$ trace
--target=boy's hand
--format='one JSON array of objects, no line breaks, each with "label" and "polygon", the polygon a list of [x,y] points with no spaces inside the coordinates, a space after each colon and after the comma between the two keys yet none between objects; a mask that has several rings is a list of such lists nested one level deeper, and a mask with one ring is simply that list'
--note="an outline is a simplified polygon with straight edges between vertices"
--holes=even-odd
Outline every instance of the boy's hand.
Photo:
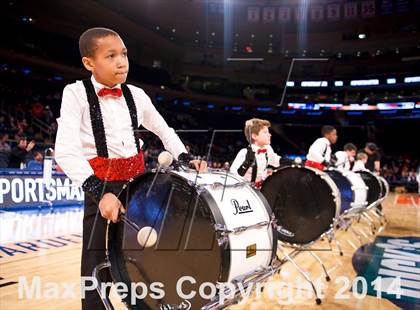
[{"label": "boy's hand", "polygon": [[121,210],[122,213],[125,213],[125,209],[124,209],[122,204],[118,198],[112,193],[106,193],[102,198],[99,203],[99,207],[101,214],[102,217],[115,223],[117,222],[118,218],[119,211]]},{"label": "boy's hand", "polygon": [[207,170],[207,162],[203,160],[192,160],[188,163],[192,166],[199,172],[206,172]]}]

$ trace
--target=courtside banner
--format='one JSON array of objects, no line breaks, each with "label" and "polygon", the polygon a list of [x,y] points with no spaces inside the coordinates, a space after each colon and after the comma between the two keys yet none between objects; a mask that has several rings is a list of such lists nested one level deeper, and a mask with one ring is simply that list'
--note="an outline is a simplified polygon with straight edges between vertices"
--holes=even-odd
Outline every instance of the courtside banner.
[{"label": "courtside banner", "polygon": [[79,187],[75,186],[65,174],[59,173],[53,173],[51,179],[44,180],[42,172],[6,169],[0,171],[0,209],[11,209],[29,207],[37,207],[60,205],[72,205],[84,201],[84,191]]}]

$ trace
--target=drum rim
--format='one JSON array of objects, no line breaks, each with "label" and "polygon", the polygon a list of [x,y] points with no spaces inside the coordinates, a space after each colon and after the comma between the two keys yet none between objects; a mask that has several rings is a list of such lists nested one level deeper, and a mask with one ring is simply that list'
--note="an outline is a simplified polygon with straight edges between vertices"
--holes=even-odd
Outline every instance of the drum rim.
[{"label": "drum rim", "polygon": [[[355,171],[356,173],[361,174],[367,174],[373,177],[377,182],[379,186],[379,195],[375,201],[370,204],[368,204],[366,208],[369,209],[378,205],[382,202],[383,198],[382,193],[383,188],[382,183],[379,177],[371,171],[369,170],[358,170],[360,171]],[[369,192],[369,188],[367,184],[366,185],[368,188],[368,194]]]},{"label": "drum rim", "polygon": [[383,196],[382,195],[382,199],[385,199],[389,194],[390,190],[388,181],[382,176],[376,176],[380,181],[383,185],[384,183],[385,191],[385,192]]}]

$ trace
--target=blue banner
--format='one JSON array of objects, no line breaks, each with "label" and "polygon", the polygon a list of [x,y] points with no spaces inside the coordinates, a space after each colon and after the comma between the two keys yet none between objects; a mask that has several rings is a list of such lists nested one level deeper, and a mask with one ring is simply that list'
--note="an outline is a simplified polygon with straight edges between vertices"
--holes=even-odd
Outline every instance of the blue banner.
[{"label": "blue banner", "polygon": [[30,171],[6,169],[0,171],[0,210],[30,207],[39,207],[47,205],[73,205],[84,201],[84,191],[79,187],[75,186],[65,174],[59,173],[53,173],[51,179],[45,181],[41,171]]}]

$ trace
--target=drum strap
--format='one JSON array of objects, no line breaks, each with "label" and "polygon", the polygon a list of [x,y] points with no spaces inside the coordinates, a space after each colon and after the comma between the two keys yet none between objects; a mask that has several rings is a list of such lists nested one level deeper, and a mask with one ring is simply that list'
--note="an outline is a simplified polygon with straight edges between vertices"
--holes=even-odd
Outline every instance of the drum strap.
[{"label": "drum strap", "polygon": [[326,146],[322,155],[322,156],[325,160],[325,156],[329,146],[327,143]]},{"label": "drum strap", "polygon": [[[257,175],[258,167],[256,158],[252,167],[252,171],[251,182],[255,182]],[[263,154],[265,155],[266,161],[266,165],[265,169],[267,169],[268,163],[268,155],[267,153]]]},{"label": "drum strap", "polygon": [[[102,114],[98,98],[93,85],[90,79],[82,80],[86,90],[87,98],[89,105],[89,109],[91,120],[91,124],[96,148],[98,157],[109,158],[108,150],[106,142],[106,136],[104,127]],[[126,84],[121,84],[121,89],[127,105],[129,111],[132,124],[134,138],[136,146],[138,153],[140,153],[140,145],[139,140],[136,135],[134,130],[138,128],[137,111],[133,97],[131,92]]]},{"label": "drum strap", "polygon": [[252,171],[251,182],[255,182],[257,174],[257,162],[255,161],[252,167]]}]

